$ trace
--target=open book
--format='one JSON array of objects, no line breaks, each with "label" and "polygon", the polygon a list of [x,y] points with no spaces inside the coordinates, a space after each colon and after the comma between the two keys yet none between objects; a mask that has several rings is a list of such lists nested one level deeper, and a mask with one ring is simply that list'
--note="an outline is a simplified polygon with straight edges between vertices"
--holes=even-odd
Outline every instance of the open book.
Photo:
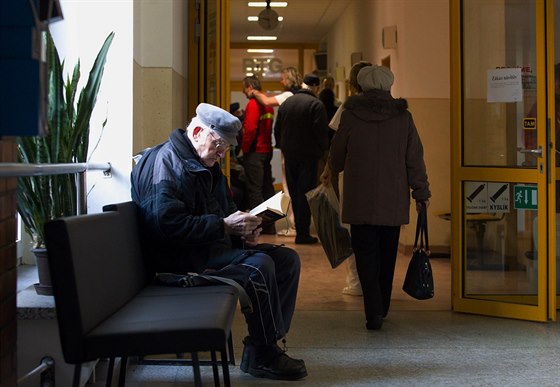
[{"label": "open book", "polygon": [[284,195],[282,191],[281,191],[276,194],[251,210],[250,214],[258,216],[262,218],[262,222],[260,227],[263,227],[287,216],[287,213],[290,200],[288,196]]}]

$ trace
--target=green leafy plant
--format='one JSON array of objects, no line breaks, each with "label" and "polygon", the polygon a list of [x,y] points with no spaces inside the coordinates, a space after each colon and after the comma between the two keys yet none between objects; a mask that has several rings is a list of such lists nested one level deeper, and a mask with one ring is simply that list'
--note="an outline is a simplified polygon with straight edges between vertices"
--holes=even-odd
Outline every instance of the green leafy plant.
[{"label": "green leafy plant", "polygon": [[[76,104],[76,98],[80,76],[80,61],[76,64],[70,77],[64,83],[64,62],[61,63],[58,53],[51,35],[47,31],[46,38],[48,102],[47,115],[47,134],[43,136],[18,137],[18,157],[20,162],[36,164],[67,163],[85,163],[88,155],[89,146],[90,119],[94,109],[103,74],[106,57],[114,36],[114,31],[108,35],[97,56],[86,84],[81,91]],[[76,195],[77,187],[75,174],[19,177],[17,184],[17,208],[27,232],[32,236],[35,248],[44,247],[44,223],[55,218],[77,214],[78,202]]]}]

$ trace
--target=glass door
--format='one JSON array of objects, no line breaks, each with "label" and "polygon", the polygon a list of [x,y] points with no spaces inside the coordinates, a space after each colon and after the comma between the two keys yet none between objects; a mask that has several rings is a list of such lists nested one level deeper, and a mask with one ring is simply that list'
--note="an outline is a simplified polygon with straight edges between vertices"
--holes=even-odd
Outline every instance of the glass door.
[{"label": "glass door", "polygon": [[453,309],[457,311],[539,321],[556,320],[556,167],[555,125],[553,0],[465,0],[451,2],[452,16],[452,221]]}]

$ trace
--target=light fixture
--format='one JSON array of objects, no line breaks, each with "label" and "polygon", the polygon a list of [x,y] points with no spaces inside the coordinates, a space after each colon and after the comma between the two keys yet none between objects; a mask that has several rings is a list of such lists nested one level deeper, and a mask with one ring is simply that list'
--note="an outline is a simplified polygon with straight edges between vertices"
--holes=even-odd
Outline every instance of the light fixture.
[{"label": "light fixture", "polygon": [[274,49],[247,49],[247,53],[273,53],[274,51]]},{"label": "light fixture", "polygon": [[[265,7],[267,6],[267,2],[249,2],[248,5],[250,7],[256,7],[260,8]],[[270,2],[270,7],[287,7],[289,3],[285,2]]]},{"label": "light fixture", "polygon": [[[253,22],[257,22],[259,20],[259,16],[248,16],[247,19],[248,21]],[[283,16],[278,16],[277,20],[280,22],[283,21]]]},{"label": "light fixture", "polygon": [[247,40],[258,41],[272,41],[277,40],[277,36],[247,36]]}]

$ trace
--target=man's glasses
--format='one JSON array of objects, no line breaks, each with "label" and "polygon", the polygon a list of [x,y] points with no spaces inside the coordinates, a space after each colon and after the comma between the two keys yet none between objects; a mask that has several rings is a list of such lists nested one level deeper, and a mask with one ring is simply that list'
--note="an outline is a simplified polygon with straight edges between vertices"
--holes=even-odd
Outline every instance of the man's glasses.
[{"label": "man's glasses", "polygon": [[229,151],[230,147],[230,145],[221,139],[219,139],[214,136],[214,132],[211,130],[209,130],[209,134],[211,135],[213,140],[213,144],[217,152],[225,152]]}]

